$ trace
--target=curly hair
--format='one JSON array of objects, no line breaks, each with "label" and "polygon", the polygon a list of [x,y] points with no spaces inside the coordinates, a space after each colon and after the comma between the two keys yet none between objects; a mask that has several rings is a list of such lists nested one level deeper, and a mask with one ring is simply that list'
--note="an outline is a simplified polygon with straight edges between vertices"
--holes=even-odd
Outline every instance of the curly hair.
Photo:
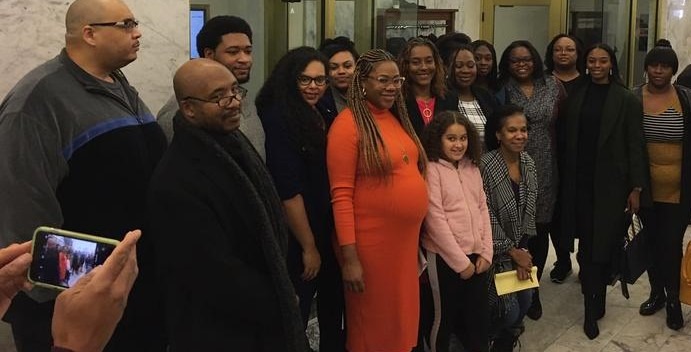
[{"label": "curly hair", "polygon": [[304,100],[298,87],[297,79],[311,62],[320,62],[327,73],[328,61],[320,52],[311,47],[303,46],[288,51],[278,62],[260,90],[255,100],[258,115],[261,116],[269,111],[279,111],[282,116],[282,121],[286,127],[289,138],[298,149],[308,151],[325,149],[326,137],[323,119],[319,113]]},{"label": "curly hair", "polygon": [[530,52],[533,65],[532,80],[544,79],[544,69],[543,62],[539,53],[529,41],[525,40],[518,40],[511,43],[503,52],[498,68],[499,73],[498,75],[498,79],[501,85],[504,85],[512,76],[510,68],[510,56],[513,49],[521,47],[525,48]]},{"label": "curly hair", "polygon": [[[348,94],[348,106],[351,110],[357,127],[358,137],[359,167],[362,171],[363,175],[388,179],[392,176],[392,165],[380,131],[373,116],[366,103],[366,97],[364,93],[364,81],[372,71],[377,63],[389,61],[395,63],[394,57],[386,51],[381,49],[371,49],[363,54],[358,60]],[[418,153],[418,170],[424,175],[426,170],[427,158],[408,116],[402,93],[399,91],[390,110],[397,119],[407,134],[415,143]]]},{"label": "curly hair", "polygon": [[248,23],[242,18],[235,16],[217,16],[206,22],[196,37],[196,48],[199,56],[204,58],[204,49],[208,48],[214,51],[221,42],[224,35],[231,33],[241,33],[247,35],[247,36],[252,44],[252,30]]},{"label": "curly hair", "polygon": [[446,159],[442,146],[442,139],[448,128],[454,124],[458,124],[465,127],[467,133],[468,143],[464,157],[468,158],[473,164],[478,165],[482,154],[482,148],[479,135],[473,123],[465,116],[457,111],[443,111],[435,116],[428,126],[424,130],[421,140],[427,154],[428,160],[437,162],[440,159]]},{"label": "curly hair", "polygon": [[420,46],[426,46],[430,48],[435,66],[434,76],[431,83],[431,94],[436,97],[444,98],[446,94],[447,90],[445,81],[446,75],[444,62],[441,57],[435,45],[427,39],[416,37],[410,39],[399,55],[398,58],[398,65],[401,71],[401,76],[405,77],[406,81],[404,83],[404,94],[407,96],[414,96],[411,87],[413,83],[409,73],[410,58],[413,48]]}]

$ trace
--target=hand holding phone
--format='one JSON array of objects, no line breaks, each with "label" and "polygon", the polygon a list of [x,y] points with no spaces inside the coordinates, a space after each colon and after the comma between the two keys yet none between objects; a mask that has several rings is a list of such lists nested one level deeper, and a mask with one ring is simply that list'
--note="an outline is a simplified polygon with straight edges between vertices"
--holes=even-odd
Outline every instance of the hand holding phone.
[{"label": "hand holding phone", "polygon": [[62,290],[72,287],[78,280],[96,267],[103,264],[118,244],[117,240],[47,227],[38,227],[34,233],[32,252],[32,261],[29,271],[28,278],[30,282],[38,286]]},{"label": "hand holding phone", "polygon": [[31,257],[30,253],[31,245],[31,241],[20,244],[13,244],[5,248],[0,249],[0,316],[3,316],[9,307],[14,296],[22,289],[29,289],[31,286],[27,280],[27,271],[31,262]]},{"label": "hand holding phone", "polygon": [[109,340],[117,324],[121,318],[126,305],[128,296],[138,274],[136,255],[136,243],[142,234],[138,229],[128,233],[102,266],[96,268],[77,282],[75,286],[61,293],[56,301],[52,325],[52,331],[55,346],[66,348],[76,351],[101,351]]}]

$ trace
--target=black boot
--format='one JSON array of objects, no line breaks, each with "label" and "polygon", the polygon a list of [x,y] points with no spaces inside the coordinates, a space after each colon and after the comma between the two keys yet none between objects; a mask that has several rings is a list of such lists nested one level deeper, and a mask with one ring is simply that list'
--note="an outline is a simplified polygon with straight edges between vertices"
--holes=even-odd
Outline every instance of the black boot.
[{"label": "black boot", "polygon": [[605,316],[606,310],[605,305],[606,307],[606,295],[604,294],[596,294],[594,298],[595,308],[594,306],[595,312],[595,320],[599,320]]},{"label": "black boot", "polygon": [[584,294],[584,301],[585,313],[584,324],[583,329],[586,336],[591,340],[595,339],[599,334],[599,328],[597,324],[598,306],[596,299],[596,295],[592,294]]},{"label": "black boot", "polygon": [[660,290],[652,290],[649,298],[640,305],[639,314],[645,316],[653,315],[654,314],[665,306],[666,297],[665,296],[664,291]]},{"label": "black boot", "polygon": [[682,328],[684,324],[680,302],[678,298],[670,294],[667,298],[666,309],[667,316],[666,323],[669,328],[674,330],[678,330]]},{"label": "black boot", "polygon": [[529,318],[533,320],[537,320],[541,318],[542,314],[542,308],[540,300],[539,293],[538,289],[536,288],[533,292],[531,305],[530,306],[527,311],[526,314]]}]

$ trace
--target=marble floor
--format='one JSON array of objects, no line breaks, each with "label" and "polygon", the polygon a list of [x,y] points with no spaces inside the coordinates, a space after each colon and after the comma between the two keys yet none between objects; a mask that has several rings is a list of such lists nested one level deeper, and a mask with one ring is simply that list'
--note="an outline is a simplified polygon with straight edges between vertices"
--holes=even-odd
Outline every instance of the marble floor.
[{"label": "marble floor", "polygon": [[[541,282],[541,298],[543,306],[543,317],[537,321],[526,319],[526,331],[521,337],[521,352],[535,352],[539,351],[556,352],[631,352],[635,351],[676,352],[691,352],[691,306],[682,305],[686,326],[677,332],[666,327],[664,309],[652,316],[645,317],[638,315],[638,307],[647,297],[649,290],[647,279],[644,275],[635,285],[629,286],[630,299],[626,300],[622,295],[619,285],[608,288],[606,314],[599,322],[600,334],[598,338],[591,341],[582,332],[583,314],[582,297],[576,275],[572,275],[562,284],[555,284],[549,281],[548,273],[554,260],[554,256],[551,250],[544,276]],[[15,352],[8,325],[0,322],[0,352]],[[309,329],[314,348],[316,333],[316,320],[311,320]],[[691,240],[691,226],[686,231],[685,243]],[[577,266],[573,270],[577,274]],[[575,258],[571,257],[576,266]]]}]

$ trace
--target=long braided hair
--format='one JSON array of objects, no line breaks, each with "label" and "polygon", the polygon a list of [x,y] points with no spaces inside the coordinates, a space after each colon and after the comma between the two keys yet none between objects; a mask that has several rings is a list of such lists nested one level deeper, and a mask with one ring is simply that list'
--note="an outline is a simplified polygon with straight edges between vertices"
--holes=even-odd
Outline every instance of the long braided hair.
[{"label": "long braided hair", "polygon": [[[372,49],[363,54],[358,60],[348,94],[347,105],[352,110],[357,129],[358,135],[359,168],[364,176],[370,176],[388,179],[392,176],[392,165],[380,131],[370,110],[367,106],[364,82],[373,69],[375,64],[386,61],[396,62],[394,57],[387,51],[380,49]],[[427,158],[425,153],[410,121],[401,91],[399,90],[394,103],[390,110],[397,119],[407,134],[415,143],[418,153],[418,169],[424,175],[426,170]]]}]

